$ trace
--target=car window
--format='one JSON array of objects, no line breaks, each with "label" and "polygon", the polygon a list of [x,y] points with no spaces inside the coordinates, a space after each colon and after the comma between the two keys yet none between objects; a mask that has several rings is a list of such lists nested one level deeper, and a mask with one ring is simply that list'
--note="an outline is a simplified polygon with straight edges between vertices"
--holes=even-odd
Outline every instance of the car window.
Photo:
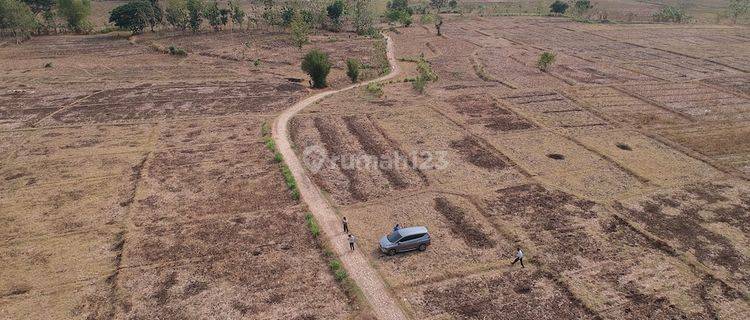
[{"label": "car window", "polygon": [[413,240],[419,238],[423,236],[423,234],[414,234],[416,235],[411,235],[403,238],[399,241],[402,242]]},{"label": "car window", "polygon": [[401,237],[401,235],[397,232],[399,231],[395,231],[388,235],[387,238],[389,242],[394,243],[398,241]]}]

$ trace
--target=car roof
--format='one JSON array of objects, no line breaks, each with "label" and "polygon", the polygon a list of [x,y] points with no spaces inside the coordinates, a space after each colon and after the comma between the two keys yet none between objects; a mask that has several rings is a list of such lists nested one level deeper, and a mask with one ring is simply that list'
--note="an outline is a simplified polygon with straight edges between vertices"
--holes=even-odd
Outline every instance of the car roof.
[{"label": "car roof", "polygon": [[420,226],[416,226],[418,227],[410,227],[399,229],[398,232],[402,237],[413,235],[415,234],[428,233],[428,231],[426,227]]}]

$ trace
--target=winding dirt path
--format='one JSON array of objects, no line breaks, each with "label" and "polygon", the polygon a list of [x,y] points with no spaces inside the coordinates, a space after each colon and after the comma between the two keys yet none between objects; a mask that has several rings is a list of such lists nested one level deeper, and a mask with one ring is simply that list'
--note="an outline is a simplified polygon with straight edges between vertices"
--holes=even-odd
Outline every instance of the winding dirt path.
[{"label": "winding dirt path", "polygon": [[386,288],[385,284],[360,250],[350,251],[346,237],[341,227],[339,219],[333,208],[326,200],[319,189],[306,174],[302,164],[292,148],[289,138],[288,124],[292,117],[306,107],[328,96],[363,86],[369,83],[391,79],[401,73],[395,57],[392,40],[386,35],[387,47],[387,56],[391,69],[390,73],[382,77],[365,82],[354,84],[341,89],[327,91],[316,94],[293,105],[282,113],[274,122],[272,128],[272,135],[277,147],[297,182],[302,199],[307,203],[310,211],[317,220],[336,253],[340,258],[350,277],[360,287],[378,319],[407,319],[403,311],[395,299],[391,296]]}]

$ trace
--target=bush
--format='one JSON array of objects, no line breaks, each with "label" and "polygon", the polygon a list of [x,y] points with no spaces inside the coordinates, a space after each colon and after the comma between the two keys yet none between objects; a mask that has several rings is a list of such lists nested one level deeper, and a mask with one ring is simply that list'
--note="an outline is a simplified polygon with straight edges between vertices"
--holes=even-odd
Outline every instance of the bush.
[{"label": "bush", "polygon": [[548,70],[554,62],[556,57],[554,53],[548,52],[543,52],[540,56],[537,62],[537,66],[540,70],[544,72],[548,71]]},{"label": "bush", "polygon": [[359,70],[361,66],[360,62],[358,60],[354,59],[347,59],[347,75],[353,83],[357,83],[359,76]]},{"label": "bush", "polygon": [[353,22],[355,30],[358,35],[371,35],[376,33],[375,29],[373,26],[373,15],[371,7],[370,0],[354,0],[352,13],[353,17]]},{"label": "bush", "polygon": [[17,0],[0,0],[0,29],[7,29],[11,31],[16,39],[23,38],[28,38],[33,31],[37,28],[37,23],[31,9],[25,4]]},{"label": "bush", "polygon": [[237,0],[234,0],[229,2],[229,6],[231,14],[233,25],[232,27],[234,28],[234,25],[239,25],[241,26],[245,19],[245,15],[246,15],[244,11],[239,4]]},{"label": "bush", "polygon": [[382,86],[379,83],[375,82],[371,82],[366,86],[366,90],[371,94],[375,95],[376,96],[382,96],[383,92]]},{"label": "bush", "polygon": [[199,30],[202,23],[205,4],[202,0],[187,0],[186,4],[186,8],[188,12],[188,23],[190,28],[193,32],[197,32]]},{"label": "bush", "polygon": [[738,19],[744,16],[747,16],[750,11],[750,0],[730,0],[727,10],[727,14],[731,19],[733,23],[737,23]]},{"label": "bush", "polygon": [[120,28],[130,30],[134,34],[140,34],[148,24],[151,19],[155,19],[155,13],[151,3],[145,0],[134,0],[115,8],[110,13],[109,22]]},{"label": "bush", "polygon": [[653,20],[657,22],[670,22],[679,23],[688,22],[690,18],[682,9],[671,6],[667,6],[652,15]]},{"label": "bush", "polygon": [[188,13],[186,0],[168,0],[167,5],[165,12],[167,21],[171,26],[180,30],[185,30],[188,28],[190,20]]},{"label": "bush", "polygon": [[331,20],[333,24],[333,30],[337,31],[340,30],[342,23],[342,16],[344,15],[346,8],[346,3],[342,0],[334,0],[334,2],[329,5],[326,9],[327,15]]},{"label": "bush", "polygon": [[326,79],[330,71],[331,65],[328,59],[328,55],[321,51],[315,49],[306,54],[303,60],[301,68],[305,72],[311,77],[314,88],[323,88],[327,86]]},{"label": "bush", "polygon": [[58,12],[66,21],[71,31],[78,32],[87,32],[91,30],[91,24],[87,19],[91,12],[91,0],[58,0]]},{"label": "bush", "polygon": [[296,14],[291,23],[291,33],[292,41],[294,45],[301,49],[303,45],[309,43],[309,38],[310,28],[307,22],[303,18],[301,14]]},{"label": "bush", "polygon": [[413,11],[408,5],[407,0],[392,0],[387,3],[386,19],[390,22],[398,22],[407,27],[411,25],[412,21],[412,17]]},{"label": "bush", "polygon": [[174,55],[184,56],[188,54],[187,53],[186,50],[182,49],[183,48],[176,47],[173,45],[172,45],[168,48],[169,54]]},{"label": "bush", "polygon": [[203,13],[204,17],[208,20],[209,24],[216,31],[222,30],[222,27],[228,23],[229,9],[219,8],[219,3],[215,0],[206,6]]},{"label": "bush", "polygon": [[550,6],[550,11],[555,14],[561,15],[565,13],[569,6],[568,3],[560,1],[561,0],[555,0]]}]

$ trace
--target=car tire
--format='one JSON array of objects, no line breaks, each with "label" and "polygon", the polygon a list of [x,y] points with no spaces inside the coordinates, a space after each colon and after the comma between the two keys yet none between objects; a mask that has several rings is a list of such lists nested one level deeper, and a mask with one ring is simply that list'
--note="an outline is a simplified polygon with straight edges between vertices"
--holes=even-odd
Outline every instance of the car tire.
[{"label": "car tire", "polygon": [[396,253],[395,249],[390,249],[389,251],[388,249],[387,255],[392,256],[396,254]]},{"label": "car tire", "polygon": [[427,245],[425,244],[421,244],[418,248],[419,251],[425,251],[427,247]]}]

